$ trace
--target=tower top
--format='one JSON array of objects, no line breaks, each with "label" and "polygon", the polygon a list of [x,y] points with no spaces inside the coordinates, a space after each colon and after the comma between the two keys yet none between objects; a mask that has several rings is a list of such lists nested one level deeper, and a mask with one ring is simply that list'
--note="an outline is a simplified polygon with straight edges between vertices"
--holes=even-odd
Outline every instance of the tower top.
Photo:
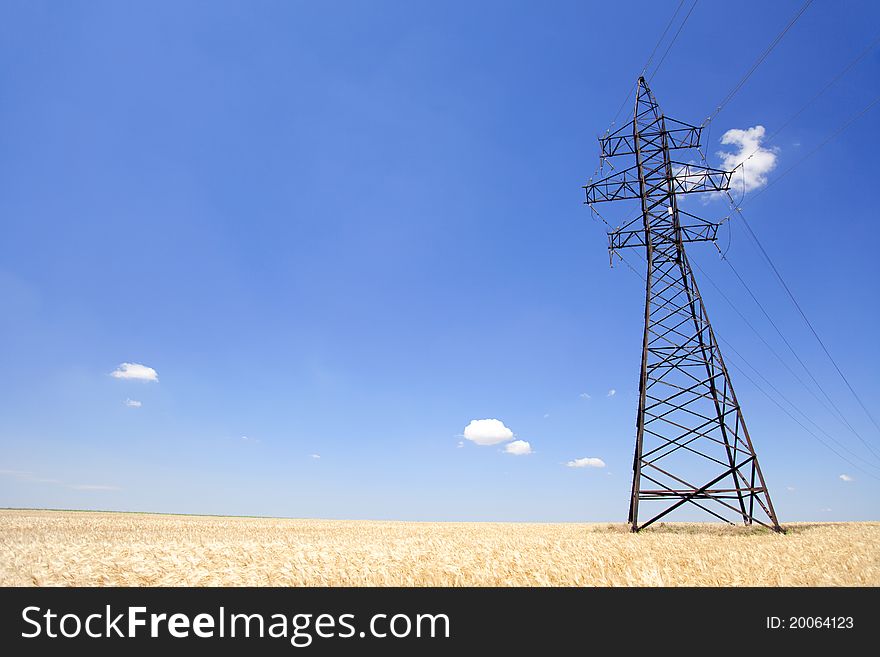
[{"label": "tower top", "polygon": [[[668,186],[672,195],[725,191],[730,188],[732,173],[692,163],[686,154],[674,160],[670,157],[656,161],[657,166],[650,166],[649,159],[656,159],[658,154],[699,148],[702,128],[664,116],[644,77],[640,76],[632,121],[625,123],[613,132],[599,138],[601,161],[629,156],[637,160],[633,164],[609,176],[583,186],[587,205],[611,201],[642,198],[644,193],[652,194],[657,190]],[[643,216],[639,216],[609,233],[609,251],[613,254],[617,249],[646,246]],[[680,225],[682,242],[712,241],[716,239],[718,225],[680,210],[688,218]],[[640,157],[647,166],[639,168]]]}]

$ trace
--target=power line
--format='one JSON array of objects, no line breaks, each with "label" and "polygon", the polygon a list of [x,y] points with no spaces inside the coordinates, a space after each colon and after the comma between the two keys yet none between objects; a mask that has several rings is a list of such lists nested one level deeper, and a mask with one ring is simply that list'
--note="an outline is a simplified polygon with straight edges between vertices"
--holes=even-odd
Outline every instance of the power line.
[{"label": "power line", "polygon": [[880,34],[873,41],[852,60],[818,92],[771,134],[766,141],[770,142],[792,122],[817,100],[829,89],[833,86],[864,58],[880,41]]},{"label": "power line", "polygon": [[[651,64],[655,55],[670,29],[684,4],[685,0],[679,0],[679,3],[670,19],[657,41],[639,75],[643,76]],[[612,120],[605,132],[606,137],[611,132],[616,123],[618,118],[638,86],[638,80],[636,80],[633,85],[629,88],[627,93],[614,115]],[[606,159],[601,157],[590,179],[591,180],[599,173]],[[673,43],[677,37],[698,0],[694,0],[694,3],[691,8],[673,39]],[[599,215],[601,219],[607,223],[604,218]],[[664,59],[669,49],[663,55]],[[656,70],[659,69],[659,64]]]},{"label": "power line", "polygon": [[766,339],[737,306],[698,264],[694,261],[693,265],[721,296],[726,302],[776,358],[801,385],[833,416],[837,419],[840,419],[832,410],[800,376]]},{"label": "power line", "polygon": [[759,391],[766,396],[805,431],[837,456],[868,476],[880,480],[880,477],[864,469],[839,452],[812,431],[801,422],[787,409],[775,399],[760,386],[735,363],[730,364]]},{"label": "power line", "polygon": [[[644,75],[651,63],[658,49],[676,18],[679,12],[684,4],[685,0],[680,0],[673,14],[655,45],[644,66],[641,71],[641,75]],[[606,135],[611,131],[611,127],[614,126],[621,112],[623,111],[633,92],[638,86],[636,81],[629,89],[627,94],[614,116],[609,127],[606,131]],[[679,32],[682,30],[679,27]]]},{"label": "power line", "polygon": [[811,4],[813,0],[807,0],[785,27],[776,37],[757,59],[743,77],[725,97],[719,104],[711,115],[704,120],[702,127],[707,126],[722,110],[732,99],[744,85],[751,76],[773,50]]},{"label": "power line", "polygon": [[[671,49],[688,20],[690,16],[697,4],[698,0],[694,0],[688,12],[681,23],[672,40],[667,47],[661,59],[655,68],[648,80],[651,81],[662,65]],[[646,64],[645,70],[647,70],[647,66]]]},{"label": "power line", "polygon": [[757,298],[746,282],[735,268],[730,260],[724,258],[726,263],[746,290],[801,366],[816,386],[827,399],[827,403],[820,398],[810,386],[796,373],[731,300],[696,262],[691,263],[715,289],[771,352],[795,378],[827,411],[847,428],[865,445],[872,455],[880,457],[853,425],[849,421],[807,366],[766,309]]},{"label": "power line", "polygon": [[[729,363],[736,369],[760,392],[766,396],[805,431],[837,456],[863,473],[874,478],[879,479],[876,475],[864,469],[839,452],[807,427],[786,408],[768,393],[749,376],[735,363]],[[645,277],[634,268],[619,251],[615,253],[641,281],[645,283]],[[817,424],[795,405],[787,399],[785,400],[805,419],[818,428]],[[832,438],[835,443],[852,453],[849,449],[844,447],[840,442]],[[819,428],[822,433],[831,437],[829,433]],[[738,356],[747,362],[737,351]],[[864,457],[856,457],[863,461]],[[725,344],[731,345],[725,339]],[[753,369],[758,370],[749,364]]]},{"label": "power line", "polygon": [[[803,163],[818,151],[836,138],[855,122],[869,111],[880,102],[880,96],[877,96],[865,107],[855,115],[850,118],[809,152],[790,166],[782,173],[769,182],[766,186],[749,198],[749,202],[752,202],[771,187],[791,172],[791,170]],[[880,426],[873,419],[875,425],[880,431]]]},{"label": "power line", "polygon": [[[766,262],[832,365],[875,428],[880,432],[880,425],[850,382],[809,319],[803,309],[741,211],[741,203],[738,207],[728,193],[728,199],[745,226],[749,234]],[[865,107],[846,121],[815,147],[783,172],[757,193],[750,198],[749,202],[753,201],[797,167],[837,137],[880,102],[880,96],[877,96]],[[835,83],[871,50],[880,40],[879,36],[853,61],[782,126],[787,125],[809,105]],[[856,434],[876,457],[878,453],[853,429]],[[781,128],[775,131],[773,137],[780,132]],[[820,390],[828,397],[821,385]],[[804,11],[805,5],[795,19]],[[737,273],[737,277],[744,283]],[[732,264],[727,261],[732,269]]]},{"label": "power line", "polygon": [[641,73],[642,77],[646,73],[658,49],[673,23],[676,17],[684,4],[685,0],[680,0],[677,7],[656,44],[644,66]]},{"label": "power line", "polygon": [[726,339],[720,338],[720,340],[726,344],[728,349],[731,351],[744,363],[785,402],[795,410],[806,421],[812,425],[842,449],[866,465],[879,470],[880,466],[869,461],[862,456],[853,451],[826,431],[793,403],[770,381],[751,363]]},{"label": "power line", "polygon": [[[834,358],[812,324],[767,252],[745,218],[741,210],[737,209],[737,212],[764,258],[812,334],[819,344],[833,366],[867,416],[880,432],[880,425],[871,413]],[[862,440],[875,455],[879,455],[863,438]],[[880,101],[880,96],[874,102]]]},{"label": "power line", "polygon": [[[831,408],[806,384],[761,334],[739,309],[703,269],[694,261],[692,264],[701,274],[719,293],[722,297],[771,352],[807,391],[834,417],[839,420],[858,437],[863,440],[856,430],[845,420],[845,418],[836,407],[839,415],[835,415]],[[823,430],[802,411],[800,411],[801,415],[838,444],[844,449],[852,454],[857,458],[864,459],[864,457],[857,455]],[[795,408],[795,404],[785,398],[785,396],[755,368],[753,367],[758,375],[780,395],[786,402]],[[740,353],[727,341],[722,339],[740,358],[752,367]],[[874,467],[878,467],[866,460],[864,461]],[[732,263],[728,261],[728,265],[732,267]],[[804,366],[803,362],[798,359],[802,366]],[[815,377],[810,376],[815,382]]]},{"label": "power line", "polygon": [[[852,60],[803,105],[793,114],[788,118],[768,137],[764,141],[765,144],[771,142],[787,127],[808,108],[843,77],[873,50],[880,41],[880,34]],[[762,150],[762,146],[758,146],[758,147],[736,167],[738,168],[742,166],[755,155]]]},{"label": "power line", "polygon": [[[740,217],[750,236],[810,331],[857,402],[876,429],[880,432],[880,425],[850,382],[809,319],[750,225],[742,213],[742,203],[737,205],[727,191],[727,196],[731,206]],[[880,96],[877,96],[865,107],[846,121],[815,147],[749,199],[751,202],[837,137],[880,102]],[[774,137],[862,59],[880,42],[880,37],[876,37],[864,50],[779,128],[771,136],[768,141]],[[761,62],[803,13],[813,0],[808,0],[759,60],[704,124],[705,126],[714,118]],[[870,444],[855,430],[796,354],[794,355],[851,429],[874,455],[879,455]],[[725,260],[762,310],[769,320],[769,315],[733,267],[729,260]],[[704,162],[708,164],[701,147],[700,152]],[[778,333],[782,334],[771,320]]]},{"label": "power line", "polygon": [[[746,282],[735,268],[729,259],[725,259],[726,263],[768,320],[786,345],[814,383],[838,414],[840,418],[874,456],[880,458],[880,454],[862,436],[852,425],[812,372],[806,365],[765,308],[760,302]],[[782,280],[783,286],[787,287]],[[803,319],[807,320],[805,314]]]},{"label": "power line", "polygon": [[[875,427],[880,431],[880,426],[865,405],[833,358],[825,345],[821,340],[788,286],[742,213],[741,205],[734,202],[729,190],[724,190],[731,207],[742,220],[753,240],[798,311],[847,386]],[[880,458],[880,454],[864,438],[849,421],[794,349],[775,322],[727,257],[723,256],[724,260],[744,287],[810,378],[835,410],[839,418],[859,439],[875,457]],[[787,172],[834,138],[880,100],[879,96],[869,106],[853,117],[815,149],[799,162],[789,168]],[[708,161],[701,145],[697,148],[704,164],[708,167]]]},{"label": "power line", "polygon": [[625,259],[619,250],[613,252],[629,269],[631,271],[644,282],[644,277],[630,264],[628,260]]},{"label": "power line", "polygon": [[637,82],[630,87],[626,97],[625,97],[614,116],[609,127],[606,131],[606,134],[610,133],[611,129],[615,124],[620,114],[623,110],[633,93],[637,86]]}]

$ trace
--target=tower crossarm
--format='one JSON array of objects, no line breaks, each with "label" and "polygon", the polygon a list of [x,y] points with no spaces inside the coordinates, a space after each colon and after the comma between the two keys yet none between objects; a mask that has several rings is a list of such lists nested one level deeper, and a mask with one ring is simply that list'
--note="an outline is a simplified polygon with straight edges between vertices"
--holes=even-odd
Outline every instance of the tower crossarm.
[{"label": "tower crossarm", "polygon": [[679,194],[709,192],[722,192],[728,190],[731,184],[732,172],[725,171],[693,164],[671,161],[674,170],[673,183],[674,193]]},{"label": "tower crossarm", "polygon": [[[669,118],[665,118],[665,130],[664,123],[658,119],[644,128],[640,135],[643,145],[652,146],[660,148],[662,140],[665,134],[667,149],[676,149],[699,148],[702,128]],[[632,129],[632,125],[627,123],[614,132],[599,139],[601,157],[606,158],[622,155],[635,155],[636,151]]]},{"label": "tower crossarm", "polygon": [[[639,183],[644,183],[648,195],[669,185],[666,163],[662,163],[654,168],[643,167],[644,177],[640,182],[639,167],[635,166],[625,169],[593,183],[583,186],[586,198],[586,204],[629,199],[639,199],[643,195]],[[699,165],[672,161],[672,187],[676,194],[683,194],[709,192],[722,192],[730,188],[732,173]]]},{"label": "tower crossarm", "polygon": [[[680,237],[682,242],[715,242],[717,234],[720,223],[712,222],[682,210],[678,208]],[[641,217],[637,217],[624,226],[608,232],[609,249],[612,253],[618,249],[636,247],[647,247],[646,233],[641,221]]]}]

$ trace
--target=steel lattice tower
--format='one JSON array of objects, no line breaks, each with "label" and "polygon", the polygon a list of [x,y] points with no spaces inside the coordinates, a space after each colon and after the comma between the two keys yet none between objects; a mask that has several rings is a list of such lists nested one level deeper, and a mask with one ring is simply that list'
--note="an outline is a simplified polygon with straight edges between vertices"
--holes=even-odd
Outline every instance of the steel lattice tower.
[{"label": "steel lattice tower", "polygon": [[[670,151],[700,147],[701,128],[664,117],[645,79],[639,77],[633,121],[600,139],[602,161],[615,156],[635,156],[635,165],[584,187],[588,204],[624,199],[641,199],[641,214],[629,223],[608,233],[611,256],[618,249],[645,247],[647,263],[645,315],[633,475],[629,520],[633,531],[641,530],[685,504],[692,504],[726,522],[739,517],[746,524],[756,523],[781,531],[746,425],[684,248],[686,242],[715,241],[718,225],[681,210],[676,202],[679,194],[727,191],[733,173],[672,160]],[[639,524],[639,510],[642,502],[653,507],[650,519]]]}]

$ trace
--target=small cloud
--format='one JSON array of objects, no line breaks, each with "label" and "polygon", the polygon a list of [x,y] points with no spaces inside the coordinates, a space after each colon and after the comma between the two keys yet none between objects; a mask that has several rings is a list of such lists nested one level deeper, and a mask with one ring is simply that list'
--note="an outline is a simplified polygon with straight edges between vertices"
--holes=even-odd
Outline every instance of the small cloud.
[{"label": "small cloud", "polygon": [[9,476],[19,478],[27,478],[32,476],[32,473],[27,471],[12,470],[6,469],[0,469],[0,475],[5,476]]},{"label": "small cloud", "polygon": [[511,440],[514,436],[513,432],[503,424],[500,420],[494,419],[481,419],[471,421],[464,430],[463,437],[479,445],[494,445]]},{"label": "small cloud", "polygon": [[546,419],[550,417],[550,415],[549,413],[545,413],[543,416],[544,419]]},{"label": "small cloud", "polygon": [[787,486],[786,488],[789,492],[793,492],[797,489],[793,486]]},{"label": "small cloud", "polygon": [[839,479],[845,482],[851,482],[855,479],[847,474],[839,474]]},{"label": "small cloud", "polygon": [[760,125],[745,129],[730,129],[721,137],[721,144],[733,146],[737,149],[733,152],[720,151],[717,153],[721,160],[721,168],[731,171],[739,167],[731,183],[731,187],[742,189],[746,192],[762,187],[767,184],[767,174],[776,167],[778,148],[769,149],[761,146],[765,133],[765,128]]},{"label": "small cloud", "polygon": [[122,379],[133,379],[137,380],[158,382],[158,375],[155,369],[141,364],[133,363],[122,363],[110,375],[115,378]]},{"label": "small cloud", "polygon": [[105,490],[120,490],[118,486],[87,484],[66,484],[62,481],[57,479],[37,476],[33,473],[28,471],[10,470],[0,470],[0,476],[9,476],[24,482],[45,484],[60,485],[76,490],[92,490],[96,491]]},{"label": "small cloud", "polygon": [[831,512],[832,510],[831,508],[827,507],[823,508],[821,508],[820,511],[827,512]]},{"label": "small cloud", "polygon": [[134,408],[138,408],[142,407],[142,402],[128,398],[123,402],[127,407]]},{"label": "small cloud", "polygon": [[602,459],[595,457],[585,457],[568,461],[565,465],[571,468],[583,468],[587,467],[598,468],[603,468],[607,466]]},{"label": "small cloud", "polygon": [[464,442],[463,440],[459,440],[456,446],[458,448],[463,448],[464,446]]},{"label": "small cloud", "polygon": [[506,445],[504,451],[506,453],[518,456],[531,454],[532,450],[529,442],[521,440],[514,440]]},{"label": "small cloud", "polygon": [[241,436],[241,440],[248,443],[257,444],[261,443],[260,439],[258,438],[253,438],[246,436],[242,435],[244,436]]},{"label": "small cloud", "polygon": [[52,478],[48,478],[37,476],[33,473],[29,471],[9,470],[3,469],[5,470],[0,470],[0,476],[7,476],[26,482],[32,483],[55,484],[62,484],[60,480]]},{"label": "small cloud", "polygon": [[612,388],[613,389],[609,389],[606,396],[610,398],[610,397],[614,397],[616,394],[616,390]]},{"label": "small cloud", "polygon": [[579,395],[580,398],[588,400],[591,399],[591,395],[589,394],[590,393],[584,392]]},{"label": "small cloud", "polygon": [[310,455],[312,459],[316,459],[316,460],[321,458],[320,454],[314,453]]}]

